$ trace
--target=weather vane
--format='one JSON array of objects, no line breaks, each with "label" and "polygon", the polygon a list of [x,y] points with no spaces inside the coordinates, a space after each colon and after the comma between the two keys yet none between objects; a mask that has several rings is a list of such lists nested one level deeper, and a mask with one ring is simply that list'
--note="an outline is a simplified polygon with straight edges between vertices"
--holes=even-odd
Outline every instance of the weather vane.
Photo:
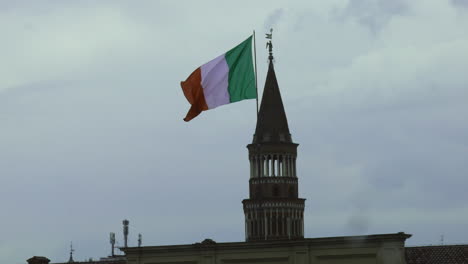
[{"label": "weather vane", "polygon": [[264,34],[266,35],[265,38],[270,40],[266,43],[266,48],[268,48],[269,52],[269,57],[268,57],[270,61],[273,61],[272,48],[273,48],[272,41],[272,34],[273,30],[274,29],[270,28],[270,33],[268,34],[269,33]]}]

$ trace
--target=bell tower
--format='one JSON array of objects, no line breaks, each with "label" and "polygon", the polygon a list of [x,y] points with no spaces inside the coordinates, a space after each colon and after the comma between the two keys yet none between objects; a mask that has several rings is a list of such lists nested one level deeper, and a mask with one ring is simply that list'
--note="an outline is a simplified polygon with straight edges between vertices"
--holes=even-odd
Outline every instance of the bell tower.
[{"label": "bell tower", "polygon": [[272,46],[271,40],[268,45],[270,53],[269,60],[269,66],[254,136],[252,143],[247,146],[249,154],[250,168],[249,193],[249,199],[242,200],[245,217],[245,231],[246,241],[300,239],[304,237],[304,230],[303,215],[305,199],[298,198],[298,180],[296,170],[297,144],[293,143],[289,129],[273,64]]}]

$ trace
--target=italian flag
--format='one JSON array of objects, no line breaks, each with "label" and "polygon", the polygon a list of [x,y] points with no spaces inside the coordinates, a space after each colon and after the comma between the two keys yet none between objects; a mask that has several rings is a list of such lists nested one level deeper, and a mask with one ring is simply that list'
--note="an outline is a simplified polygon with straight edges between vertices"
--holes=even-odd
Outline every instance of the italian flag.
[{"label": "italian flag", "polygon": [[247,99],[253,99],[257,97],[252,55],[252,36],[251,36],[229,51],[206,63],[199,67],[188,77],[186,81],[181,82],[181,86],[185,96],[192,106],[183,120],[187,122],[197,116],[203,111],[215,108],[219,106]]}]

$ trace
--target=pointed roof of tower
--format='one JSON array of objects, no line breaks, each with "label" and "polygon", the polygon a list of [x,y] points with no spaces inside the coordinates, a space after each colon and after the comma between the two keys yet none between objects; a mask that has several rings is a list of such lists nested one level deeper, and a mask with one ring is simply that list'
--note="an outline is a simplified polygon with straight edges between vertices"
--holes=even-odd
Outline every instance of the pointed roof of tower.
[{"label": "pointed roof of tower", "polygon": [[281,96],[274,69],[272,56],[271,56],[264,89],[259,112],[253,143],[292,143],[291,135],[289,131],[288,123]]}]

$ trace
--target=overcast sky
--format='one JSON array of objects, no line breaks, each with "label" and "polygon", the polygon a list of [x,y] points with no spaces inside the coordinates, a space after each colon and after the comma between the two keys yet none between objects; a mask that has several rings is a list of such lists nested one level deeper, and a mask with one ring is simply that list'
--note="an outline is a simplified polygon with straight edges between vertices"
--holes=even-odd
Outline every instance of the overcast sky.
[{"label": "overcast sky", "polygon": [[116,232],[119,245],[123,245],[121,222],[126,218],[130,220],[130,245],[135,247],[138,233],[143,233],[143,245],[191,244],[209,238],[219,242],[244,240],[244,218],[241,201],[248,196],[248,153],[245,147],[252,140],[255,124],[255,100],[248,100],[207,111],[187,124],[182,120],[189,107],[179,85],[195,68],[232,48],[256,30],[259,89],[262,93],[267,65],[264,34],[273,26],[275,67],[294,142],[300,143],[297,164],[300,197],[306,198],[305,237],[337,236],[405,232],[413,235],[406,245],[439,244],[443,234],[445,244],[468,243],[468,0],[395,0],[255,1],[1,1],[0,7],[0,263],[21,264],[34,255],[46,256],[54,262],[67,261],[70,241],[75,245],[75,261],[110,255],[109,232]]}]

